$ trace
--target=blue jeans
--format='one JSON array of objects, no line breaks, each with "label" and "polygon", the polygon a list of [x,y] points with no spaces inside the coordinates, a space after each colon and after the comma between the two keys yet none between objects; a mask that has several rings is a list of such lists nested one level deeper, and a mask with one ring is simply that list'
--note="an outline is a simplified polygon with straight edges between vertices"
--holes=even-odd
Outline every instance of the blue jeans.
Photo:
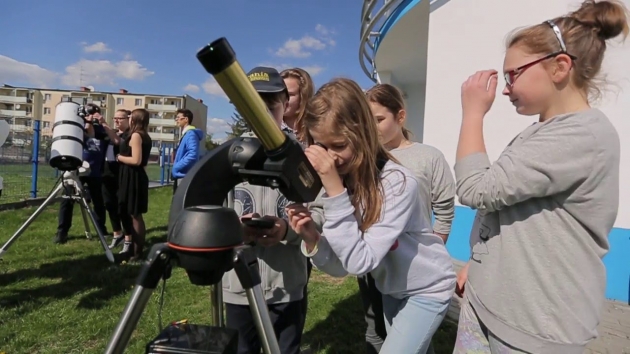
[{"label": "blue jeans", "polygon": [[425,354],[430,346],[432,337],[439,327],[444,319],[451,301],[441,302],[421,296],[414,296],[403,299],[397,299],[387,295],[383,295],[383,312],[384,312],[387,335],[382,347],[380,353],[385,354],[395,354],[399,353],[412,354]]}]

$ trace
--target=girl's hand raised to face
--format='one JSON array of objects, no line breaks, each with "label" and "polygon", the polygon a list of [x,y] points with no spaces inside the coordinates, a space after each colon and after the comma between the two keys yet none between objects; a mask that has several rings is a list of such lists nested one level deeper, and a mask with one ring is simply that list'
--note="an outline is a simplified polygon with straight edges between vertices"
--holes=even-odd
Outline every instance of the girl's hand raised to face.
[{"label": "girl's hand raised to face", "polygon": [[463,118],[472,117],[483,118],[490,109],[495,99],[498,82],[498,74],[496,70],[485,70],[483,71],[479,71],[471,76],[462,84],[461,93],[461,99],[463,114]]},{"label": "girl's hand raised to face", "polygon": [[305,149],[305,154],[313,167],[320,177],[325,190],[329,197],[332,197],[342,193],[344,189],[342,180],[337,170],[335,158],[329,154],[327,150],[317,145],[311,145]]}]

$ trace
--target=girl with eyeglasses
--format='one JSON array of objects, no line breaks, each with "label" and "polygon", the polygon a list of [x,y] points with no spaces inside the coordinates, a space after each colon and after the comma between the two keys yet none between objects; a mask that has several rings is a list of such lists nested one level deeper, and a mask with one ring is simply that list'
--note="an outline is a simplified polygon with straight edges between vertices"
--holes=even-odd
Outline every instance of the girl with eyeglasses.
[{"label": "girl with eyeglasses", "polygon": [[601,90],[597,82],[608,40],[628,33],[627,9],[619,2],[588,0],[574,12],[515,32],[508,40],[503,70],[506,83],[503,93],[513,104],[518,114],[539,117],[539,121],[521,132],[492,164],[487,156],[483,136],[484,117],[493,103],[498,82],[496,71],[479,71],[462,84],[462,120],[455,169],[459,202],[478,211],[471,234],[471,259],[457,279],[464,298],[461,309],[455,353],[493,353],[582,354],[589,341],[597,337],[597,328],[605,299],[606,271],[601,258],[609,251],[608,235],[616,219],[619,199],[620,142],[617,131],[603,112],[590,106]]}]

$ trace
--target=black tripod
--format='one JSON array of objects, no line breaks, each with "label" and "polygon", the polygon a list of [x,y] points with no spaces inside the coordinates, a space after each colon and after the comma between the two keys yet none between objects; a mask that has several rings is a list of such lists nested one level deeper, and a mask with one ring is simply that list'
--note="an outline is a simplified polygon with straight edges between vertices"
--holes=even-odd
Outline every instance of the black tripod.
[{"label": "black tripod", "polygon": [[60,192],[62,192],[62,198],[71,198],[80,205],[85,229],[85,235],[89,240],[91,236],[88,219],[89,218],[98,236],[99,240],[107,258],[110,262],[114,263],[114,257],[108,246],[102,231],[98,226],[96,215],[90,206],[86,198],[86,193],[79,178],[79,171],[64,171],[57,185],[44,201],[26,221],[0,249],[0,258],[8,249],[23,233],[38,216],[42,213],[45,208],[53,202]]},{"label": "black tripod", "polygon": [[[262,346],[266,354],[281,354],[261,288],[257,257],[243,243],[243,230],[239,217],[233,209],[222,207],[229,192],[238,184],[246,181],[251,184],[277,188],[289,200],[299,203],[313,202],[322,188],[321,181],[306,157],[300,144],[285,135],[267,113],[267,108],[236,60],[234,52],[226,39],[222,38],[205,47],[197,54],[197,58],[214,77],[259,138],[235,138],[217,147],[198,161],[180,182],[171,205],[167,243],[154,246],[138,277],[134,291],[107,346],[105,354],[122,354],[152,293],[161,278],[168,278],[172,262],[185,270],[192,284],[204,286],[217,286],[225,272],[234,269],[246,293]],[[147,345],[147,353],[234,353],[235,332],[225,328],[207,327],[203,330],[193,330],[175,335],[170,326],[154,341]],[[218,309],[219,296],[212,296],[212,309]]]},{"label": "black tripod", "polygon": [[[177,261],[177,254],[167,243],[153,245],[147,260],[143,266],[135,288],[106,349],[105,353],[123,353],[125,348],[146,305],[162,277],[169,278],[171,271],[172,263]],[[241,246],[221,256],[232,255],[233,266],[242,285],[245,290],[260,338],[265,353],[280,353],[273,326],[270,320],[264,296],[260,285],[261,281],[256,256],[249,251],[249,246]],[[205,349],[209,352],[232,353],[236,351],[237,337],[236,333],[226,336],[222,330],[212,337],[206,336],[189,345],[197,349]],[[157,340],[147,346],[147,353],[152,349],[156,351],[160,344],[174,345],[176,340]],[[186,342],[190,342],[188,337]]]}]

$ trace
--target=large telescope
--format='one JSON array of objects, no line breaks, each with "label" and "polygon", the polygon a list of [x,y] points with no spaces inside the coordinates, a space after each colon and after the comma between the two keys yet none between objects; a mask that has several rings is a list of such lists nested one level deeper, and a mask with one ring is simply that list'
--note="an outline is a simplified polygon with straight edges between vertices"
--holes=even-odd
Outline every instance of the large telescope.
[{"label": "large telescope", "polygon": [[[254,132],[258,138],[235,138],[214,149],[198,162],[183,179],[174,196],[170,211],[167,242],[153,246],[136,282],[136,286],[106,349],[107,354],[122,354],[142,313],[159,280],[168,276],[171,265],[176,264],[185,270],[192,284],[203,286],[214,285],[221,281],[224,274],[234,268],[246,292],[264,351],[268,354],[280,354],[279,349],[260,284],[257,258],[243,242],[243,232],[239,217],[233,209],[223,207],[227,194],[238,184],[246,181],[252,184],[277,188],[288,200],[299,203],[313,202],[322,188],[321,180],[306,157],[300,144],[283,133],[270,116],[265,104],[254,88],[237,60],[233,50],[226,38],[220,38],[199,51],[196,56],[205,69],[213,76]],[[237,345],[237,333],[228,329],[193,325],[170,325],[155,340],[147,345],[147,352],[174,353],[234,353]]]}]

